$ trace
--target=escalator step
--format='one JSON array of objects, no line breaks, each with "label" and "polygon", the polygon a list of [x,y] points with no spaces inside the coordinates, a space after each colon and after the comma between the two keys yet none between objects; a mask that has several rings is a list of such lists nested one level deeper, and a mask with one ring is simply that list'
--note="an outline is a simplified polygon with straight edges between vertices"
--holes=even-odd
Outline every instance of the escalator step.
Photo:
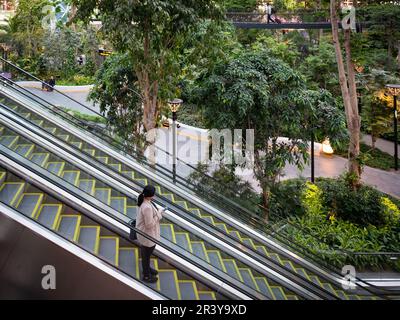
[{"label": "escalator step", "polygon": [[220,230],[225,233],[228,233],[229,232],[226,225],[223,223],[215,223],[215,226]]},{"label": "escalator step", "polygon": [[58,128],[52,127],[46,127],[43,129],[50,133],[54,135],[57,129]]},{"label": "escalator step", "polygon": [[100,156],[95,158],[97,159],[97,160],[104,164],[108,164],[109,158],[109,157]]},{"label": "escalator step", "polygon": [[241,241],[241,239],[240,235],[238,231],[229,231],[229,234],[236,239],[240,241]]},{"label": "escalator step", "polygon": [[273,291],[274,295],[275,296],[277,300],[287,300],[286,294],[284,292],[281,287],[271,286],[271,290]]},{"label": "escalator step", "polygon": [[136,219],[137,207],[135,206],[127,206],[127,216],[132,219]]},{"label": "escalator step", "polygon": [[110,206],[117,211],[124,214],[125,216],[127,213],[127,198],[123,197],[112,197],[111,200]]},{"label": "escalator step", "polygon": [[79,238],[78,243],[80,244],[89,251],[97,253],[98,251],[100,231],[100,227],[96,226],[82,226],[81,228],[80,226]]},{"label": "escalator step", "polygon": [[239,268],[240,273],[245,284],[255,290],[260,291],[260,290],[257,285],[253,275],[251,272],[251,270],[246,268]]},{"label": "escalator step", "polygon": [[95,154],[96,150],[94,149],[85,149],[82,151],[88,154],[93,157],[95,156]]},{"label": "escalator step", "polygon": [[70,135],[66,134],[60,134],[62,135],[57,135],[57,137],[64,141],[68,142],[70,138]]},{"label": "escalator step", "polygon": [[37,220],[43,225],[47,227],[52,229],[56,228],[57,222],[62,209],[62,205],[60,204],[45,204],[41,206],[38,216]]},{"label": "escalator step", "polygon": [[45,166],[48,160],[50,155],[45,153],[33,153],[30,160],[34,163],[40,166]]},{"label": "escalator step", "polygon": [[272,300],[276,300],[276,299],[270,286],[266,280],[266,279],[260,277],[256,277],[255,279],[260,290],[264,295]]},{"label": "escalator step", "polygon": [[243,282],[243,279],[242,279],[239,271],[235,261],[232,259],[223,259],[224,265],[227,272],[230,276],[242,282]]},{"label": "escalator step", "polygon": [[5,146],[9,148],[12,148],[17,142],[19,138],[18,136],[1,136],[0,139],[0,143]]},{"label": "escalator step", "polygon": [[111,167],[118,172],[121,172],[122,168],[122,165],[120,164],[110,164],[110,168]]},{"label": "escalator step", "polygon": [[179,286],[182,300],[199,300],[199,298],[195,282],[194,281],[186,280],[179,280]]},{"label": "escalator step", "polygon": [[34,145],[30,144],[19,144],[21,145],[17,145],[14,149],[15,152],[24,157],[28,157],[33,150],[34,149]]},{"label": "escalator step", "polygon": [[187,251],[192,252],[192,248],[190,243],[190,239],[188,234],[183,232],[175,232],[176,243]]},{"label": "escalator step", "polygon": [[80,149],[82,149],[83,143],[79,141],[73,141],[69,143],[71,144],[77,148]]},{"label": "escalator step", "polygon": [[206,254],[206,250],[203,242],[193,241],[191,242],[194,255],[205,261],[208,261],[208,258]]},{"label": "escalator step", "polygon": [[255,244],[253,243],[252,239],[248,238],[244,238],[243,240],[242,238],[243,243],[244,243],[252,248],[255,248]]},{"label": "escalator step", "polygon": [[214,220],[212,216],[202,216],[201,219],[205,220],[211,224],[213,225],[215,224]]},{"label": "escalator step", "polygon": [[120,248],[119,253],[119,266],[123,271],[132,276],[135,278],[139,278],[139,262],[138,251],[137,249],[129,248]]},{"label": "escalator step", "polygon": [[34,218],[36,215],[37,211],[39,208],[43,199],[43,194],[37,193],[25,193],[27,194],[23,194],[19,202],[16,207],[22,213],[27,216]]},{"label": "escalator step", "polygon": [[167,295],[170,299],[175,300],[179,300],[181,299],[180,292],[177,275],[175,270],[158,270],[159,274],[158,274],[160,285],[160,291]]},{"label": "escalator step", "polygon": [[79,229],[81,218],[81,216],[77,215],[62,215],[60,218],[60,222],[58,228],[58,232],[62,235],[68,239],[72,241],[77,241]]},{"label": "escalator step", "polygon": [[170,224],[160,224],[160,232],[162,237],[168,240],[173,243],[176,243],[176,241],[174,233],[173,226]]},{"label": "escalator step", "polygon": [[37,120],[31,120],[33,123],[39,127],[43,127],[42,126],[44,122],[44,121],[39,119]]},{"label": "escalator step", "polygon": [[203,291],[199,291],[198,293],[200,301],[201,300],[216,300],[215,293],[213,292]]},{"label": "escalator step", "polygon": [[97,188],[96,187],[94,196],[100,201],[109,205],[110,205],[111,199],[111,189],[109,188]]},{"label": "escalator step", "polygon": [[207,252],[211,265],[212,265],[218,269],[221,270],[225,272],[225,267],[223,263],[222,258],[219,251],[215,250],[207,250]]},{"label": "escalator step", "polygon": [[303,268],[297,268],[296,270],[297,274],[298,274],[305,278],[305,279],[310,280],[309,276]]},{"label": "escalator step", "polygon": [[79,182],[78,187],[83,191],[89,194],[93,195],[95,187],[95,180],[81,179]]},{"label": "escalator step", "polygon": [[100,237],[99,254],[102,257],[114,265],[118,265],[119,242],[119,237]]},{"label": "escalator step", "polygon": [[23,191],[25,184],[20,182],[8,182],[3,184],[0,188],[0,201],[8,205],[12,206],[16,203],[19,198],[19,197]]},{"label": "escalator step", "polygon": [[71,184],[76,186],[78,183],[80,175],[80,171],[76,171],[68,170],[69,171],[64,171],[62,175],[63,179],[70,183]]},{"label": "escalator step", "polygon": [[6,177],[6,173],[4,172],[0,172],[0,187],[2,185]]},{"label": "escalator step", "polygon": [[60,175],[65,165],[65,162],[48,162],[47,166],[47,170],[56,175]]}]

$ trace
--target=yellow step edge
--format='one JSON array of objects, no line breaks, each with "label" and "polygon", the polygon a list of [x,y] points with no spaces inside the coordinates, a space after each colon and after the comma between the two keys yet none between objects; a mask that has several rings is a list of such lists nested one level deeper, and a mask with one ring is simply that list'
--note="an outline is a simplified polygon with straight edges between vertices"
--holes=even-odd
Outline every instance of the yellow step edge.
[{"label": "yellow step edge", "polygon": [[214,224],[215,226],[215,221],[213,216],[209,215],[201,215],[200,218],[211,218],[213,226]]},{"label": "yellow step edge", "polygon": [[345,298],[345,299],[349,300],[349,298],[345,291],[341,290],[335,290],[335,295],[340,298],[341,298],[341,295],[339,295],[339,292],[343,293],[342,294]]},{"label": "yellow step edge", "polygon": [[0,172],[0,180],[4,180],[3,179],[6,175],[6,173],[4,172]]},{"label": "yellow step edge", "polygon": [[35,219],[36,214],[39,207],[40,207],[42,200],[43,202],[44,194],[42,193],[23,193],[22,195],[15,206],[17,208],[18,208],[23,199],[23,198],[26,194],[28,196],[30,195],[37,196],[35,195],[39,196],[38,200],[35,206],[33,212],[32,210],[31,218]]},{"label": "yellow step edge", "polygon": [[165,223],[161,223],[160,226],[162,226],[170,228],[171,232],[172,238],[173,243],[176,243],[176,239],[175,232],[174,228],[172,224]]},{"label": "yellow step edge", "polygon": [[100,235],[100,226],[80,226],[80,229],[96,229],[96,241],[94,251],[95,254],[98,254],[99,249]]},{"label": "yellow step edge", "polygon": [[44,161],[43,161],[42,165],[44,168],[47,164],[48,158],[49,160],[50,154],[48,153],[32,153],[32,154],[29,158],[29,160],[33,160],[31,159],[36,155],[42,155],[46,156],[44,157]]},{"label": "yellow step edge", "polygon": [[175,202],[173,203],[180,204],[182,208],[183,206],[185,210],[188,210],[189,208],[188,203],[186,201],[180,200],[176,200],[178,201],[173,201]]},{"label": "yellow step edge", "polygon": [[119,263],[119,237],[109,236],[101,236],[100,239],[110,239],[115,240],[115,246],[116,251],[114,264],[118,267]]},{"label": "yellow step edge", "polygon": [[204,242],[200,241],[191,241],[192,244],[200,244],[203,248],[207,263],[208,262],[210,262],[207,254],[207,250],[205,246]]},{"label": "yellow step edge", "polygon": [[309,275],[305,269],[301,267],[298,267],[295,269],[297,274],[297,270],[301,270],[302,272],[301,276],[305,277],[303,276],[305,275],[307,280],[311,281],[311,279]]},{"label": "yellow step edge", "polygon": [[6,185],[19,185],[18,189],[12,200],[10,202],[9,206],[13,206],[15,202],[19,199],[19,196],[21,196],[21,192],[22,192],[25,185],[25,183],[21,182],[4,182],[0,187],[0,193]]},{"label": "yellow step edge", "polygon": [[[293,264],[292,261],[288,260],[282,260],[282,261],[284,264],[285,267],[287,263],[288,264],[289,264],[292,270],[293,271],[297,272],[298,267],[297,269]],[[311,281],[311,279],[309,278],[307,279]],[[302,269],[301,267],[300,269]]]},{"label": "yellow step edge", "polygon": [[59,231],[59,228],[63,217],[75,217],[77,218],[77,222],[76,226],[72,240],[73,242],[77,242],[79,238],[80,225],[81,221],[81,216],[79,215],[67,215],[61,214],[55,230]]},{"label": "yellow step edge", "polygon": [[229,232],[230,236],[233,232],[234,233],[237,235],[237,239],[240,241],[242,241],[242,238],[239,232],[235,230],[230,230]]},{"label": "yellow step edge", "polygon": [[[177,290],[178,300],[182,300],[181,295],[179,284],[179,280],[177,275],[177,271],[174,269],[158,269],[159,273],[164,272],[172,272],[176,286]],[[160,282],[160,280],[157,281]]]},{"label": "yellow step edge", "polygon": [[238,276],[241,282],[245,282],[244,281],[239,270],[239,267],[237,265],[235,260],[233,259],[223,259],[223,261],[228,261],[233,263],[234,267],[237,271]]},{"label": "yellow step edge", "polygon": [[210,295],[212,296],[213,300],[216,300],[215,292],[211,291],[198,291],[199,295],[201,294],[205,294]]},{"label": "yellow step edge", "polygon": [[7,148],[12,149],[14,145],[17,141],[19,138],[19,136],[2,136],[1,138],[0,136],[0,141],[4,139],[5,138],[10,137],[14,137],[14,141],[13,139],[10,144],[7,147]]},{"label": "yellow step edge", "polygon": [[134,172],[132,171],[121,171],[122,174],[129,177],[133,180],[134,180]]},{"label": "yellow step edge", "polygon": [[270,253],[267,251],[265,247],[261,245],[258,245],[255,247],[257,251],[259,252],[257,249],[260,248],[262,248],[264,253],[267,257],[270,257]]},{"label": "yellow step edge", "polygon": [[[214,224],[215,226],[222,225],[223,227],[223,228],[227,234],[229,232],[225,223],[216,223]],[[220,230],[219,228],[218,230]]]},{"label": "yellow step edge", "polygon": [[[286,295],[289,301],[290,300],[299,300],[298,296],[294,295]],[[293,298],[294,299],[289,299],[289,297]]]},{"label": "yellow step edge", "polygon": [[190,239],[189,234],[186,232],[175,232],[175,235],[184,235],[186,237],[188,244],[190,252],[193,253],[193,251],[191,243],[192,243]]},{"label": "yellow step edge", "polygon": [[226,273],[227,271],[223,262],[223,259],[219,250],[208,250],[205,252],[209,253],[207,252],[212,252],[217,254],[220,260],[221,265],[224,272]]},{"label": "yellow step edge", "polygon": [[95,158],[100,161],[100,159],[104,159],[107,161],[101,163],[108,164],[109,158],[108,156],[96,156]]},{"label": "yellow step edge", "polygon": [[271,253],[270,256],[272,259],[272,256],[276,256],[278,261],[282,266],[283,264],[283,262],[281,258],[278,254],[274,253]]},{"label": "yellow step edge", "polygon": [[95,191],[100,190],[104,190],[108,191],[108,197],[107,202],[108,200],[107,204],[109,205],[111,202],[111,196],[112,192],[111,188],[95,188]]},{"label": "yellow step edge", "polygon": [[17,144],[13,149],[15,152],[18,147],[29,147],[29,148],[26,153],[21,156],[28,158],[29,158],[30,153],[32,152],[35,146],[32,144]]},{"label": "yellow step edge", "polygon": [[95,155],[96,150],[94,149],[83,149],[83,153],[84,152],[92,156],[93,158]]},{"label": "yellow step edge", "polygon": [[[70,140],[70,135],[68,134],[59,134],[61,135],[57,135],[57,137],[67,142],[68,142],[69,138]],[[66,137],[66,139],[63,138]]]},{"label": "yellow step edge", "polygon": [[271,286],[271,288],[278,289],[281,293],[284,298],[284,300],[288,300],[287,297],[286,293],[285,293],[281,287],[277,286]]},{"label": "yellow step edge", "polygon": [[254,285],[255,283],[256,289],[257,291],[261,292],[259,287],[251,270],[252,269],[246,268],[238,268],[239,272],[240,270],[244,270],[248,272],[250,276],[253,281]]},{"label": "yellow step edge", "polygon": [[112,163],[108,165],[111,166],[115,169],[116,165],[118,167],[117,170],[119,172],[121,172],[122,168],[122,164],[115,163]]},{"label": "yellow step edge", "polygon": [[95,188],[96,180],[92,179],[80,179],[78,183],[78,187],[79,185],[79,183],[83,181],[86,182],[86,181],[93,182],[92,185],[92,186],[91,190],[89,194],[93,195],[95,190]]},{"label": "yellow step edge", "polygon": [[[114,200],[121,200],[121,198],[124,202],[123,210],[124,210],[123,214],[126,215],[127,213],[127,207],[128,209],[127,202],[127,198],[125,197],[111,197],[111,201]],[[111,205],[111,202],[110,203]]]},{"label": "yellow step edge", "polygon": [[192,280],[178,280],[178,283],[188,283],[192,284],[194,290],[195,296],[195,300],[200,300],[197,287],[196,282]]},{"label": "yellow step edge", "polygon": [[268,289],[271,296],[272,296],[273,300],[277,300],[277,299],[272,289],[271,288],[271,287],[267,280],[263,277],[256,277],[254,278],[262,281],[263,281]]},{"label": "yellow step edge", "polygon": [[61,165],[58,172],[56,173],[52,173],[55,174],[58,176],[60,176],[61,172],[62,173],[65,166],[65,162],[57,161],[51,161],[53,162],[48,162],[46,166],[46,169],[48,169],[49,165],[52,164],[56,164],[60,163]]},{"label": "yellow step edge", "polygon": [[78,149],[82,149],[83,145],[83,142],[78,141],[74,141],[75,148],[76,146]]},{"label": "yellow step edge", "polygon": [[143,185],[147,185],[148,184],[147,179],[137,178],[139,179],[134,178],[133,180],[135,181],[142,182]]},{"label": "yellow step edge", "polygon": [[50,228],[55,230],[57,225],[58,225],[58,221],[62,210],[63,205],[59,204],[45,204],[47,203],[40,205],[40,210],[39,210],[37,215],[35,218],[36,221],[39,218],[44,206],[49,207],[56,207],[58,208],[54,219],[53,224]]},{"label": "yellow step edge", "polygon": [[63,170],[62,177],[64,178],[65,173],[77,173],[75,180],[73,184],[76,186],[78,185],[79,180],[81,172],[82,171],[74,170],[65,170],[64,172]]},{"label": "yellow step edge", "polygon": [[200,209],[196,208],[188,208],[188,211],[194,211],[192,212],[197,211],[197,212],[200,216],[201,212]]},{"label": "yellow step edge", "polygon": [[139,266],[139,252],[138,248],[121,247],[120,250],[129,251],[134,251],[135,259],[137,265],[136,266],[136,278],[139,279],[140,279]]}]

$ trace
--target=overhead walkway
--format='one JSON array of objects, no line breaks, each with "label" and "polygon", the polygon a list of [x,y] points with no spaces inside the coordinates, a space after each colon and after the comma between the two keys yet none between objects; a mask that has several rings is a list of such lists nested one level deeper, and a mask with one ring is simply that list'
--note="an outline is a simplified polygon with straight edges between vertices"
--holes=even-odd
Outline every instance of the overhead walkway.
[{"label": "overhead walkway", "polygon": [[[157,199],[160,204],[169,204],[173,206],[173,214],[169,215],[170,221],[162,227],[164,237],[215,267],[248,287],[248,292],[252,289],[267,298],[277,298],[277,294],[272,295],[270,290],[265,290],[263,277],[270,281],[269,277],[273,277],[272,287],[281,286],[284,294],[278,297],[290,299],[302,294],[308,298],[343,299],[375,299],[376,297],[361,286],[354,292],[345,292],[340,285],[340,278],[307,261],[273,241],[272,237],[267,237],[231,216],[178,188],[165,179],[157,176],[144,165],[140,165],[130,157],[117,152],[114,146],[96,136],[78,129],[78,125],[71,123],[69,117],[60,118],[60,114],[49,112],[53,107],[23,92],[14,84],[3,87],[4,111],[13,112],[16,118],[22,117],[41,130],[53,136],[51,143],[61,146],[71,146],[70,153],[85,155],[84,161],[88,160],[91,166],[104,170],[107,174],[130,188],[139,187],[151,182],[157,186],[160,195]],[[16,151],[22,150],[31,162],[38,158],[47,170],[54,170],[59,177],[70,179],[75,186],[84,186],[91,194],[116,210],[132,217],[135,211],[132,201],[134,196],[130,198],[108,191],[109,187],[76,169],[54,157],[24,137],[14,131],[15,126],[8,128],[4,127],[3,145]],[[241,261],[246,266],[237,266],[237,261]],[[208,247],[211,241],[215,248]],[[227,250],[231,257],[225,256]],[[219,254],[216,248],[224,252]],[[182,223],[186,226],[181,230]]]}]

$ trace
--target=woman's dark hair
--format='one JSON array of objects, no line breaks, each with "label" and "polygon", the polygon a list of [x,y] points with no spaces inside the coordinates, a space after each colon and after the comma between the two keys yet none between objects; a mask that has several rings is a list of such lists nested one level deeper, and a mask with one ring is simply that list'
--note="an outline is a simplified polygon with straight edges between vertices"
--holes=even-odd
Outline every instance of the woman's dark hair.
[{"label": "woman's dark hair", "polygon": [[140,207],[143,202],[145,197],[153,197],[155,194],[155,187],[151,185],[146,185],[148,186],[145,186],[142,193],[138,196],[137,205]]}]

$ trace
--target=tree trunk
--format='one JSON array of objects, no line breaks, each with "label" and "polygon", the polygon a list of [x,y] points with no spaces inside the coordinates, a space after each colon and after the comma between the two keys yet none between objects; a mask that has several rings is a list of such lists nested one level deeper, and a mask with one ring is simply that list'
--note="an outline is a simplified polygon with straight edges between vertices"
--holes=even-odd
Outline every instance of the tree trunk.
[{"label": "tree trunk", "polygon": [[263,218],[264,222],[268,223],[269,221],[269,217],[270,199],[270,190],[264,186],[263,187],[262,197],[263,201],[264,216]]},{"label": "tree trunk", "polygon": [[400,70],[400,40],[397,44],[397,48],[398,52],[396,60],[397,62],[398,70]]},{"label": "tree trunk", "polygon": [[376,147],[377,136],[375,136],[375,135],[372,131],[371,134],[371,146],[374,151]]},{"label": "tree trunk", "polygon": [[349,162],[348,166],[349,172],[353,177],[352,182],[353,189],[359,187],[360,181],[361,169],[358,160],[360,149],[360,122],[358,112],[357,99],[355,83],[355,77],[354,66],[351,57],[350,34],[350,30],[345,30],[345,46],[348,78],[346,74],[339,37],[337,10],[337,5],[335,0],[331,0],[330,5],[330,9],[332,29],[333,42],[335,49],[336,58],[338,67],[339,81],[341,89],[345,110],[348,130],[350,138],[349,150]]}]

